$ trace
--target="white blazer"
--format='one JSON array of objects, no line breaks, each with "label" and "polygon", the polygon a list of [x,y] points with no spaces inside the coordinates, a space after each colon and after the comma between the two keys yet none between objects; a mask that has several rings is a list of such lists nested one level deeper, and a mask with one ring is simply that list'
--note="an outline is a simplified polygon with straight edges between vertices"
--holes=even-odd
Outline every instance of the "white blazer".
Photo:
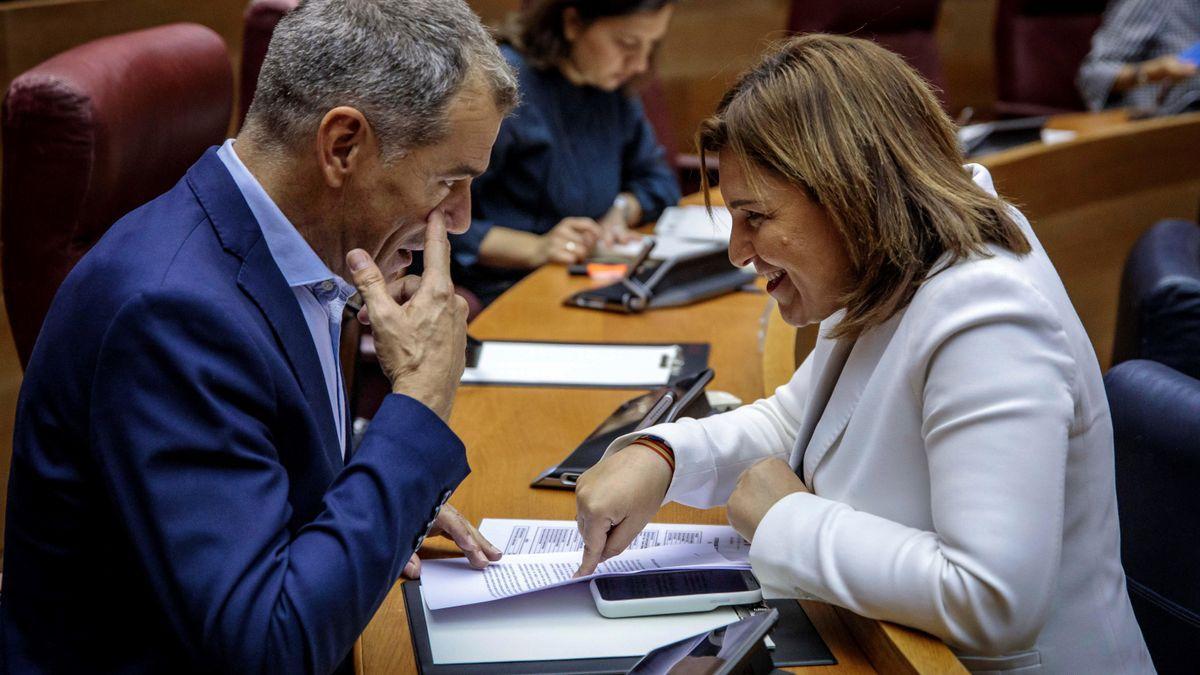
[{"label": "white blazer", "polygon": [[[677,468],[666,499],[702,508],[726,504],[742,471],[765,457],[787,458],[813,492],[786,496],[769,511],[754,535],[749,559],[768,596],[791,597],[811,595],[869,617],[915,626],[946,641],[970,670],[1030,673],[1150,673],[1154,670],[1129,601],[1120,558],[1111,420],[1096,355],[1053,267],[1025,219],[1012,209],[1035,250],[1024,257],[993,247],[991,257],[964,260],[927,280],[906,309],[852,343],[821,338],[794,376],[771,397],[718,416],[652,427],[644,432],[666,439],[676,453]],[[967,165],[976,183],[994,194],[990,175],[980,166]],[[840,312],[822,323],[822,334],[840,319]],[[628,443],[633,434],[615,442],[610,452]]]}]

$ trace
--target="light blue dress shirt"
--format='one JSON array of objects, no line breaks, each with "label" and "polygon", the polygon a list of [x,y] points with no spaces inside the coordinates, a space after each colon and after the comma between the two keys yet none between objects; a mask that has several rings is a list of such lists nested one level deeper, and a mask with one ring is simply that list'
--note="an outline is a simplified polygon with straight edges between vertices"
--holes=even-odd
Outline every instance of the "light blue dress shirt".
[{"label": "light blue dress shirt", "polygon": [[346,451],[347,418],[345,393],[338,355],[342,312],[348,299],[356,292],[355,288],[330,271],[245,166],[234,150],[234,139],[228,139],[218,151],[218,155],[231,175],[263,232],[264,239],[273,258],[294,293],[307,324],[322,368],[343,458]]}]

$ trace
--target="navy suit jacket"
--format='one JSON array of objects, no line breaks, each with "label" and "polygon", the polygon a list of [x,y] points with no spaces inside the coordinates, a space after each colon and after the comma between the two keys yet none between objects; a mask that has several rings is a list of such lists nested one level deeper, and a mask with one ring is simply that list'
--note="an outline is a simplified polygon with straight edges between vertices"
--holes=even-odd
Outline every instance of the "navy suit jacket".
[{"label": "navy suit jacket", "polygon": [[10,672],[187,671],[326,673],[337,668],[397,578],[440,506],[469,471],[461,442],[433,412],[412,398],[389,395],[350,462],[343,463],[318,357],[298,303],[270,255],[257,223],[214,149],[207,152],[173,189],[120,220],[70,274],[55,298],[26,371],[18,406],[8,503],[3,597],[0,601],[0,656]]}]

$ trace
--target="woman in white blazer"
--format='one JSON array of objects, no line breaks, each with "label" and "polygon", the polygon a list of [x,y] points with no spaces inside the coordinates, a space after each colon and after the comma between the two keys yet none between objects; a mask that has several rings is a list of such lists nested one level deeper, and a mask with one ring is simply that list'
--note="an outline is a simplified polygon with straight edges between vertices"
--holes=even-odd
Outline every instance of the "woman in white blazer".
[{"label": "woman in white blazer", "polygon": [[658,426],[619,440],[577,484],[578,517],[587,547],[581,573],[624,549],[665,501],[705,508],[726,503],[730,522],[750,541],[752,568],[770,597],[814,596],[867,616],[917,627],[947,641],[967,667],[978,672],[1141,673],[1154,671],[1129,601],[1120,557],[1111,422],[1096,356],[1058,276],[1024,217],[997,197],[986,169],[962,163],[952,126],[926,84],[897,57],[866,40],[810,34],[787,41],[741,78],[700,131],[702,152],[720,155],[722,195],[735,217],[729,257],[761,272],[786,321],[796,326],[820,322],[820,339],[791,380],[768,398],[719,416]]}]

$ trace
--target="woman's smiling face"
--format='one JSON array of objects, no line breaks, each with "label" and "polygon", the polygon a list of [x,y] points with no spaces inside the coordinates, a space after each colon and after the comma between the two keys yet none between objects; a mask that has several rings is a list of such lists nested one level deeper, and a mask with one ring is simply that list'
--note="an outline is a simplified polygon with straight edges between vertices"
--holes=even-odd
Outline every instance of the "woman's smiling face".
[{"label": "woman's smiling face", "polygon": [[[740,158],[727,149],[719,152],[721,193],[733,216],[733,226],[729,248],[729,259],[736,265],[752,264],[757,272],[767,278],[767,292],[778,302],[781,314],[787,323],[797,327],[820,322],[841,308],[840,300],[852,283],[851,265],[843,242],[825,208],[813,201],[804,190]],[[754,172],[752,181],[747,171]]]}]

